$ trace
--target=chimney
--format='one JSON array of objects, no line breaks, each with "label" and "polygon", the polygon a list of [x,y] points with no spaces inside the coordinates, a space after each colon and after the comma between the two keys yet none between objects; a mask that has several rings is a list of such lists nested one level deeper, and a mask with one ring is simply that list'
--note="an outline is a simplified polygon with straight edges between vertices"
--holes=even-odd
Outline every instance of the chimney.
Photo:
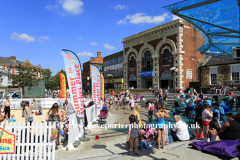
[{"label": "chimney", "polygon": [[97,57],[101,57],[101,52],[97,52]]},{"label": "chimney", "polygon": [[91,62],[94,58],[95,57],[91,57],[90,61],[91,59]]},{"label": "chimney", "polygon": [[15,61],[16,61],[16,56],[11,56],[10,58]]}]

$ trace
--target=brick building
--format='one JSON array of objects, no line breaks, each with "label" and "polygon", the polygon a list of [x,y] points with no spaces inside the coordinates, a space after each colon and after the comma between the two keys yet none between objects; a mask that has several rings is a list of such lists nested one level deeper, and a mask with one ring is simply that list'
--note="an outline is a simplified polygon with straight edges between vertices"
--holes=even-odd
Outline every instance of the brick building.
[{"label": "brick building", "polygon": [[[198,67],[203,63],[197,59],[205,59],[206,55],[201,54],[197,49],[201,47],[203,40],[201,33],[192,25],[180,19],[178,19],[165,24],[164,24],[136,34],[123,39],[123,48],[124,88],[126,89],[130,87],[135,86],[134,88],[154,88],[158,87],[163,88],[169,86],[171,91],[178,89],[187,89],[189,85],[189,82],[194,82],[199,81],[198,73]],[[179,70],[176,72],[170,71],[171,67],[175,67]]]},{"label": "brick building", "polygon": [[101,52],[97,52],[97,56],[96,58],[92,57],[89,59],[91,60],[84,63],[83,64],[82,78],[83,84],[83,88],[84,92],[88,92],[87,93],[91,91],[91,70],[90,65],[92,64],[96,66],[101,70],[102,70],[103,64],[103,58],[101,56]]},{"label": "brick building", "polygon": [[37,79],[38,79],[42,78],[42,74],[43,70],[40,65],[36,66],[32,65],[28,59],[25,61],[24,62],[17,60],[16,56],[12,56],[10,57],[0,57],[0,68],[1,72],[0,83],[0,97],[4,96],[8,91],[8,89],[14,90],[18,90],[17,85],[15,86],[12,85],[12,79],[9,78],[9,74],[18,74],[18,71],[16,67],[17,66],[20,64],[25,66],[28,65],[34,68],[35,69],[34,73],[35,73]]},{"label": "brick building", "polygon": [[[225,59],[217,57],[211,56],[210,56],[204,64],[200,68],[202,68],[202,70],[200,69],[198,70],[201,71],[200,75],[202,75],[201,80],[201,86],[205,88],[208,88],[211,84],[215,84],[215,85],[220,83],[226,86],[233,87],[240,87],[240,63],[236,61],[232,60]],[[226,55],[227,58],[231,58],[231,56],[228,56]]]}]

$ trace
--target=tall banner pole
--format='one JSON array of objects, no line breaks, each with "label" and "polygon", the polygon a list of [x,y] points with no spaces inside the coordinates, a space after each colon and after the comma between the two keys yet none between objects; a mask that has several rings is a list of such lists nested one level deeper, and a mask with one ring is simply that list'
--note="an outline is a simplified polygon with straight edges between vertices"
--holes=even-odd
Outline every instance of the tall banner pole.
[{"label": "tall banner pole", "polygon": [[99,69],[94,65],[91,65],[91,70],[92,86],[92,97],[94,102],[97,106],[99,109],[101,106],[101,78]]},{"label": "tall banner pole", "polygon": [[65,77],[63,73],[59,72],[60,84],[60,98],[62,98],[66,99],[66,82]]},{"label": "tall banner pole", "polygon": [[76,113],[78,117],[83,118],[83,116],[85,120],[83,97],[82,82],[81,64],[79,59],[77,55],[73,52],[72,51],[63,49],[62,51],[67,75],[69,88],[71,100],[72,103]]}]

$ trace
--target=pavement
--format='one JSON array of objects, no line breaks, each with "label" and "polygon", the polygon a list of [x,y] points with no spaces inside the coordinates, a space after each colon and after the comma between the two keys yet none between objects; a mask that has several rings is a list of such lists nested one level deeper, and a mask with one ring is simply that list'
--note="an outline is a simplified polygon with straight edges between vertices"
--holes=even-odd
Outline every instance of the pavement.
[{"label": "pavement", "polygon": [[[144,160],[148,159],[171,160],[179,159],[180,160],[190,160],[194,159],[199,160],[217,160],[219,159],[224,160],[228,160],[231,158],[220,156],[212,155],[190,148],[192,147],[187,145],[193,141],[189,141],[170,143],[169,145],[165,145],[165,149],[158,150],[157,148],[147,149],[143,149],[139,150],[140,155],[138,157],[134,151],[134,156],[128,156],[129,150],[127,150],[125,145],[127,138],[128,128],[116,128],[118,129],[110,128],[106,130],[103,128],[93,128],[90,135],[87,135],[90,137],[90,141],[81,143],[78,148],[71,150],[67,151],[60,146],[56,153],[56,160],[68,159],[71,160],[85,160],[89,159],[94,160],[98,160],[105,159],[103,160],[118,159],[144,159]],[[129,123],[128,119],[130,110],[121,111],[113,110],[112,109],[110,117],[109,116],[107,120],[109,124],[127,124]],[[147,109],[143,107],[141,109],[141,115],[142,123],[146,123],[148,119],[147,114]],[[99,135],[99,140],[95,140],[95,135]],[[171,117],[168,122],[173,122],[172,116],[170,113]],[[236,160],[239,158],[234,158],[231,160]],[[168,137],[171,138],[171,136]]]}]

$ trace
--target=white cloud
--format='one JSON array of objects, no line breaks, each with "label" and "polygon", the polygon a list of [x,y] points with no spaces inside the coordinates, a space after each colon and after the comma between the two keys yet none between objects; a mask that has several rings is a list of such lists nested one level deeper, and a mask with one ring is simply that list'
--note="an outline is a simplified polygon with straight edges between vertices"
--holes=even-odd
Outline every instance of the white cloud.
[{"label": "white cloud", "polygon": [[97,45],[97,43],[95,42],[91,42],[91,45]]},{"label": "white cloud", "polygon": [[52,11],[56,11],[60,8],[56,5],[49,5],[45,7],[47,9]]},{"label": "white cloud", "polygon": [[129,23],[136,24],[138,24],[143,23],[141,24],[147,23],[151,24],[152,23],[156,23],[154,24],[160,23],[164,21],[165,21],[166,18],[169,18],[168,13],[165,13],[161,15],[157,16],[148,16],[144,13],[137,13],[133,15],[127,15],[124,19],[117,22],[117,24],[126,24],[128,19]]},{"label": "white cloud", "polygon": [[49,5],[45,7],[47,9],[51,11],[55,11],[59,14],[64,16],[67,15],[66,13],[73,15],[77,15],[82,13],[83,11],[83,4],[82,0],[57,0],[58,4],[56,5]]},{"label": "white cloud", "polygon": [[43,41],[46,40],[50,41],[50,38],[47,36],[42,36],[37,40],[41,43],[45,42]]},{"label": "white cloud", "polygon": [[177,19],[183,19],[175,15],[172,15],[172,21],[176,20]]},{"label": "white cloud", "polygon": [[80,39],[80,40],[84,38],[81,36],[79,36],[78,39]]},{"label": "white cloud", "polygon": [[14,33],[11,34],[11,39],[14,39],[26,42],[34,42],[35,40],[36,39],[32,36],[30,36],[24,33],[19,35],[19,34],[14,32]]},{"label": "white cloud", "polygon": [[89,52],[84,52],[76,54],[79,56],[91,57],[95,56],[91,53]]},{"label": "white cloud", "polygon": [[126,26],[126,20],[121,20],[116,23],[118,24],[125,24]]},{"label": "white cloud", "polygon": [[114,50],[116,48],[106,43],[105,45],[104,43],[104,48],[110,50]]},{"label": "white cloud", "polygon": [[122,10],[127,8],[127,6],[126,5],[122,5],[118,4],[119,5],[115,5],[114,8],[114,9],[118,9]]},{"label": "white cloud", "polygon": [[67,12],[73,15],[77,15],[82,13],[83,11],[83,7],[82,9],[83,5],[83,2],[80,0],[61,0],[60,3],[61,4],[63,9]]}]

